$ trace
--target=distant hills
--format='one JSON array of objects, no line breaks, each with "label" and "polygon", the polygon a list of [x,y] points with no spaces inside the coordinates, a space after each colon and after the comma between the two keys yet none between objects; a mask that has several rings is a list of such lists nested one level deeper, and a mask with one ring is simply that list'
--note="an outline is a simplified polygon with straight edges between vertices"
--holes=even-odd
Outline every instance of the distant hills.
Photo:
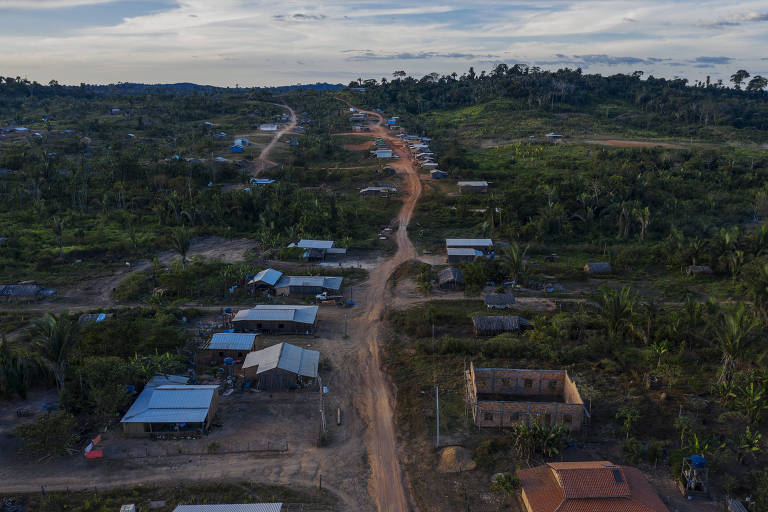
[{"label": "distant hills", "polygon": [[[187,82],[167,84],[148,84],[140,83],[122,82],[117,84],[97,85],[85,85],[86,89],[96,92],[108,92],[115,91],[128,94],[143,94],[150,90],[159,90],[176,93],[183,92],[196,92],[224,90],[245,92],[253,90],[255,88],[247,87],[243,87],[235,88],[196,84]],[[278,94],[285,93],[296,90],[310,90],[333,91],[346,88],[346,86],[339,84],[334,84],[323,82],[308,84],[297,84],[273,87],[259,87],[255,89],[266,90]]]}]

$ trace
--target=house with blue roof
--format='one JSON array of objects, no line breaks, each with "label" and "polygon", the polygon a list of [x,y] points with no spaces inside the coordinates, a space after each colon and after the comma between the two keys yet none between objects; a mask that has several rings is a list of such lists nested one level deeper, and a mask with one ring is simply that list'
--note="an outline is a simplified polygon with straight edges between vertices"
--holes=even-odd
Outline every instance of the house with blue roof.
[{"label": "house with blue roof", "polygon": [[121,420],[124,433],[129,436],[150,436],[158,434],[181,435],[199,435],[209,429],[217,408],[218,400],[218,385],[189,385],[167,384],[154,387],[146,386]]}]

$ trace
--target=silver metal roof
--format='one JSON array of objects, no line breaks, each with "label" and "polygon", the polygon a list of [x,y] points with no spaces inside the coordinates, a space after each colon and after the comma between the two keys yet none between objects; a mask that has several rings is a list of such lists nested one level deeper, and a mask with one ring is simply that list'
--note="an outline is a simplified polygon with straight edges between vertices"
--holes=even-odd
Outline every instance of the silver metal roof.
[{"label": "silver metal roof", "polygon": [[201,505],[180,505],[175,508],[173,512],[280,512],[282,509],[282,503],[254,503],[252,504],[223,504]]},{"label": "silver metal roof", "polygon": [[489,182],[485,181],[459,181],[458,184],[461,188],[461,186],[480,187],[487,187]]},{"label": "silver metal roof", "polygon": [[318,310],[318,306],[275,305],[258,305],[251,309],[242,310],[237,313],[233,321],[235,322],[243,320],[256,321],[290,321],[307,324],[314,324]]},{"label": "silver metal roof", "polygon": [[445,240],[447,248],[456,247],[465,247],[488,246],[494,245],[492,239],[447,239]]},{"label": "silver metal roof", "polygon": [[201,423],[205,421],[214,394],[219,386],[211,385],[163,385],[152,388],[145,388],[122,419],[120,423]]},{"label": "silver metal roof", "polygon": [[256,334],[236,333],[216,333],[213,336],[209,344],[206,348],[210,350],[231,350],[246,351],[252,349],[255,340]]},{"label": "silver metal roof", "polygon": [[276,289],[290,286],[297,287],[321,287],[330,290],[339,290],[341,286],[343,279],[342,277],[310,276],[284,276],[274,285]]},{"label": "silver metal roof", "polygon": [[447,247],[447,256],[480,256],[483,254],[482,251],[476,250],[469,247],[466,248],[462,247]]},{"label": "silver metal roof", "polygon": [[279,280],[282,275],[282,272],[269,268],[258,272],[250,282],[251,283],[263,283],[272,286]]},{"label": "silver metal roof", "polygon": [[309,249],[329,249],[334,245],[334,241],[316,240],[308,240],[302,239],[296,245],[299,247]]},{"label": "silver metal roof", "polygon": [[243,368],[258,367],[257,371],[257,375],[263,372],[277,368],[303,376],[312,378],[317,377],[319,358],[320,353],[317,351],[305,349],[286,343],[280,343],[259,351],[251,352],[247,355],[243,364]]}]

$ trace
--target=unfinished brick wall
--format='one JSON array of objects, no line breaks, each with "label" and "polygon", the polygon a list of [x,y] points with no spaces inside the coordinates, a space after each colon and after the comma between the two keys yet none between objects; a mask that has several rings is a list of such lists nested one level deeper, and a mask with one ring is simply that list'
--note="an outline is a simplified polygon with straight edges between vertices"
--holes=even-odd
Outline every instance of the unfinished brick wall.
[{"label": "unfinished brick wall", "polygon": [[567,374],[562,370],[534,370],[512,369],[481,369],[473,368],[474,378],[477,393],[521,395],[537,396],[542,395],[563,395],[566,385]]},{"label": "unfinished brick wall", "polygon": [[[585,413],[582,401],[577,388],[564,370],[536,370],[475,368],[472,364],[466,373],[467,387],[467,399],[471,404],[473,416],[476,424],[481,427],[505,427],[517,423],[529,424],[533,422],[548,424],[564,423],[570,430],[579,430],[583,422]],[[488,400],[478,399],[478,394],[510,395],[510,400]],[[526,401],[525,396],[533,398],[556,396],[554,401]]]}]

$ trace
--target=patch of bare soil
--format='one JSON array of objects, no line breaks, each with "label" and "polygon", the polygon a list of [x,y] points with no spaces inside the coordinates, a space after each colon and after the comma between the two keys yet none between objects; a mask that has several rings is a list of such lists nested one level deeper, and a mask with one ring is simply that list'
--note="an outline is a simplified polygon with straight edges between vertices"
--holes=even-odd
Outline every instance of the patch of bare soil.
[{"label": "patch of bare soil", "polygon": [[345,149],[350,150],[366,150],[371,148],[371,143],[370,141],[358,144],[349,144],[341,146]]}]

